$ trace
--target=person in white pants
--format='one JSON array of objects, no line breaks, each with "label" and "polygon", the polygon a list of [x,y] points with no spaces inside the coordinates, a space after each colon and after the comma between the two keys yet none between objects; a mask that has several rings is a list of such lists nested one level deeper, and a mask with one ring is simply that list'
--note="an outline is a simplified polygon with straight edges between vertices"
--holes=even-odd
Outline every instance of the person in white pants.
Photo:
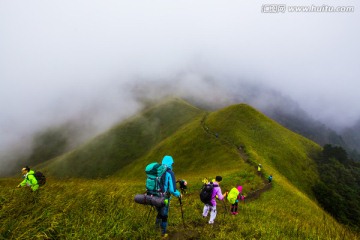
[{"label": "person in white pants", "polygon": [[216,196],[217,196],[219,200],[223,200],[227,193],[226,193],[223,195],[221,191],[221,189],[219,185],[222,180],[222,177],[220,176],[216,176],[215,180],[213,183],[213,190],[211,199],[210,204],[205,204],[203,211],[203,216],[205,219],[208,215],[208,214],[210,210],[210,219],[208,223],[211,224],[213,224],[217,214],[216,205]]}]

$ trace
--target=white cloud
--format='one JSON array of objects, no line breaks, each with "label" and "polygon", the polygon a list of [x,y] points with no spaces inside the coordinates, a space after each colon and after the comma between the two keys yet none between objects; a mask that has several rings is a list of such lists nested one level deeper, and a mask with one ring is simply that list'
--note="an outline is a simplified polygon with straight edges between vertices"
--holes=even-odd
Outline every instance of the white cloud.
[{"label": "white cloud", "polygon": [[[139,107],[127,86],[133,86],[136,79],[146,82],[158,81],[167,85],[170,92],[177,90],[184,95],[198,95],[210,100],[223,98],[227,101],[226,91],[243,80],[255,82],[260,86],[269,86],[292,98],[315,118],[334,125],[352,124],[360,116],[360,96],[358,92],[360,86],[359,47],[360,3],[353,1],[327,1],[326,5],[341,6],[355,6],[355,13],[291,13],[267,14],[261,13],[261,7],[267,1],[116,1],[112,0],[102,1],[54,1],[35,0],[31,1],[0,1],[0,108],[2,112],[0,118],[1,146],[6,147],[5,143],[12,139],[18,140],[22,134],[38,130],[46,125],[72,118],[78,114],[96,108],[94,119],[103,127],[133,113]],[[291,5],[322,5],[321,0],[307,1],[292,1]]]}]

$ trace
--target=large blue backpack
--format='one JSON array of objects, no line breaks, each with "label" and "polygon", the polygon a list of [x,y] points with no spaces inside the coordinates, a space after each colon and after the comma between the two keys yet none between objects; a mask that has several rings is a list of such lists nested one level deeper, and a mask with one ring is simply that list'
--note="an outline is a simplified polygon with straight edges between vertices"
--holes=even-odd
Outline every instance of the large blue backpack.
[{"label": "large blue backpack", "polygon": [[167,165],[156,163],[158,162],[153,162],[155,163],[148,164],[145,169],[145,171],[147,175],[146,184],[147,194],[150,195],[160,196],[161,195],[165,192],[164,187],[165,175],[168,169]]}]

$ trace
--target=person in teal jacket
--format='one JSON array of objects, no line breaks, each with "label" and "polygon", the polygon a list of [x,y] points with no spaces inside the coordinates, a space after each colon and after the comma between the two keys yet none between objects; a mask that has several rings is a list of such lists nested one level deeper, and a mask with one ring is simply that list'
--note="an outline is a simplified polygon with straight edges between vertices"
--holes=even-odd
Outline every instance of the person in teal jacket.
[{"label": "person in teal jacket", "polygon": [[38,182],[34,175],[36,173],[27,166],[23,168],[22,167],[22,172],[24,179],[17,187],[22,187],[27,186],[31,188],[33,190],[31,191],[36,191],[39,187],[39,186]]},{"label": "person in teal jacket", "polygon": [[163,164],[167,165],[168,169],[166,172],[165,176],[164,187],[164,191],[166,194],[165,206],[161,207],[156,207],[156,209],[158,213],[156,219],[156,223],[155,223],[157,227],[160,226],[163,239],[169,237],[166,233],[168,215],[170,202],[170,195],[174,195],[176,197],[180,198],[181,196],[180,192],[176,189],[176,179],[173,171],[172,170],[172,166],[174,162],[172,157],[170,156],[164,156],[162,163]]}]

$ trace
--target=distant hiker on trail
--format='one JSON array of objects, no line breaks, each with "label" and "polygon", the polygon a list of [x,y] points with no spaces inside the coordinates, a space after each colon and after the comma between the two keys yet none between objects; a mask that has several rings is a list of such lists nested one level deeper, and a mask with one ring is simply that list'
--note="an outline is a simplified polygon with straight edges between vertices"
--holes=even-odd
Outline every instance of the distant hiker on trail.
[{"label": "distant hiker on trail", "polygon": [[216,196],[217,196],[219,200],[223,200],[227,193],[225,193],[225,196],[222,194],[221,189],[219,185],[222,180],[222,177],[220,176],[216,176],[215,181],[208,184],[213,186],[213,188],[210,201],[207,203],[205,203],[205,205],[203,209],[203,213],[202,214],[203,218],[205,218],[209,215],[208,214],[210,210],[210,219],[208,223],[211,224],[213,224],[217,214],[216,207]]},{"label": "distant hiker on trail", "polygon": [[164,156],[162,163],[168,167],[168,169],[165,176],[164,187],[164,191],[166,194],[165,206],[161,207],[156,207],[156,209],[158,213],[156,219],[156,226],[161,228],[162,237],[167,239],[168,235],[167,233],[166,235],[166,231],[168,223],[167,222],[169,209],[170,201],[170,196],[171,194],[175,196],[176,197],[180,198],[181,196],[180,192],[176,189],[176,179],[173,171],[172,170],[172,166],[174,162],[172,157],[170,156]]},{"label": "distant hiker on trail", "polygon": [[179,183],[180,187],[181,194],[186,194],[187,192],[187,181],[183,179],[180,180],[179,178],[176,183]]},{"label": "distant hiker on trail", "polygon": [[38,182],[34,175],[36,173],[27,166],[21,169],[22,172],[24,180],[17,186],[18,188],[26,186],[31,188],[32,191],[36,191],[39,187],[39,186]]},{"label": "distant hiker on trail", "polygon": [[261,173],[262,165],[260,163],[258,166],[258,175],[261,176],[262,174]]},{"label": "distant hiker on trail", "polygon": [[272,182],[272,178],[273,178],[271,174],[268,178],[268,182],[271,183]]},{"label": "distant hiker on trail", "polygon": [[236,215],[238,214],[238,203],[240,200],[244,200],[244,196],[242,194],[242,186],[237,186],[237,188],[232,188],[228,194],[227,198],[228,200],[231,204],[231,209],[230,207],[231,214]]}]

